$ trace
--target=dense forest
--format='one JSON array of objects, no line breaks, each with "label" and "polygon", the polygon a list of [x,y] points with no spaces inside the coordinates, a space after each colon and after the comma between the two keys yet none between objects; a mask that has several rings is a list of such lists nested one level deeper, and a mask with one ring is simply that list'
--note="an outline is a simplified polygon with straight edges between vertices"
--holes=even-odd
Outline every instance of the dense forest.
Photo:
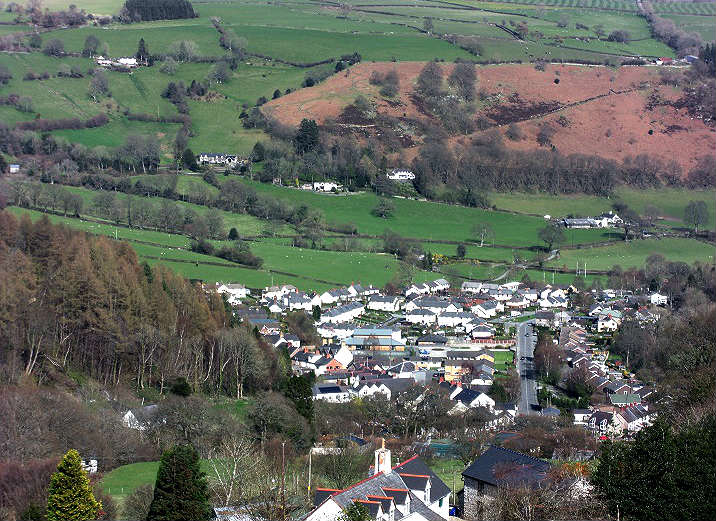
[{"label": "dense forest", "polygon": [[0,273],[2,300],[0,315],[1,367],[3,380],[9,383],[28,376],[40,382],[51,380],[55,372],[73,367],[107,384],[117,383],[129,375],[139,388],[155,383],[161,391],[178,375],[186,378],[194,388],[240,396],[247,389],[267,388],[275,380],[277,361],[273,351],[260,352],[264,348],[250,331],[240,328],[231,328],[231,316],[221,298],[163,268],[139,264],[135,252],[129,245],[51,225],[46,218],[33,223],[27,217],[19,220],[4,212],[0,214]]},{"label": "dense forest", "polygon": [[187,0],[126,0],[120,14],[120,19],[127,19],[132,22],[158,20],[195,18],[197,16],[191,3]]}]

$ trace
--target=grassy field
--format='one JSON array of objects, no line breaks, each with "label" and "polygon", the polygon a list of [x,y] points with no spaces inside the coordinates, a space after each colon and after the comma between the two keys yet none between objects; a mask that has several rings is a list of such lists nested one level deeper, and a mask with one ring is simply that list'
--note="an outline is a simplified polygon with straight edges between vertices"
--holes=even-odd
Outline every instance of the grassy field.
[{"label": "grassy field", "polygon": [[99,14],[112,15],[118,13],[121,7],[124,3],[124,0],[43,0],[43,7],[53,10],[65,9],[71,4],[76,5],[78,9],[84,9],[88,12],[95,14]]},{"label": "grassy field", "polygon": [[126,465],[119,467],[104,475],[100,483],[102,490],[106,493],[110,495],[121,504],[135,489],[143,485],[149,484],[154,485],[159,465],[158,461],[151,462],[143,462]]},{"label": "grassy field", "polygon": [[[374,194],[365,193],[342,196],[323,194],[259,183],[246,180],[248,184],[260,192],[267,193],[295,204],[305,204],[323,211],[329,223],[354,223],[361,234],[380,235],[389,229],[406,237],[429,240],[463,241],[473,238],[472,229],[475,224],[482,222],[490,224],[495,232],[495,244],[517,246],[531,246],[537,244],[537,230],[545,225],[541,218],[429,202],[403,199],[392,199],[396,209],[393,217],[386,219],[373,216],[370,212],[378,202],[378,197]],[[609,232],[596,230],[576,230],[574,236],[575,243],[597,242],[610,239]],[[415,222],[420,222],[424,225],[416,229]]]},{"label": "grassy field", "polygon": [[506,371],[508,364],[514,364],[514,353],[511,351],[492,351],[495,358],[495,370],[500,371]]},{"label": "grassy field", "polygon": [[613,198],[582,195],[563,195],[557,196],[542,193],[528,194],[514,192],[510,193],[491,193],[488,198],[497,208],[506,210],[535,215],[550,215],[554,217],[564,217],[568,215],[582,216],[595,215],[610,210],[614,202],[623,202],[636,211],[643,213],[647,205],[653,205],[660,209],[663,217],[669,219],[661,222],[665,224],[683,225],[684,209],[691,200],[705,201],[709,209],[711,229],[716,229],[716,193],[712,191],[698,191],[683,189],[666,188],[639,190],[626,187],[618,187]]},{"label": "grassy field", "polygon": [[581,266],[586,262],[588,270],[607,270],[617,264],[624,268],[643,266],[648,256],[655,254],[663,255],[667,260],[685,262],[690,264],[697,261],[704,263],[713,263],[716,249],[713,245],[692,239],[670,238],[659,239],[637,240],[626,243],[600,247],[570,250],[561,250],[559,258],[547,264],[551,266],[564,266],[569,269],[576,268],[578,261]]}]

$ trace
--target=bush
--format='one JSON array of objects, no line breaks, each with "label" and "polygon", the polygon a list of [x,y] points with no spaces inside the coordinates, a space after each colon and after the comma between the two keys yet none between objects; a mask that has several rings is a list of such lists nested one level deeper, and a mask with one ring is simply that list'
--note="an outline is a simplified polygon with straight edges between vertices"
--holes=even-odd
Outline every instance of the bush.
[{"label": "bush", "polygon": [[623,43],[630,40],[630,32],[623,30],[615,30],[610,33],[607,39],[610,41]]}]

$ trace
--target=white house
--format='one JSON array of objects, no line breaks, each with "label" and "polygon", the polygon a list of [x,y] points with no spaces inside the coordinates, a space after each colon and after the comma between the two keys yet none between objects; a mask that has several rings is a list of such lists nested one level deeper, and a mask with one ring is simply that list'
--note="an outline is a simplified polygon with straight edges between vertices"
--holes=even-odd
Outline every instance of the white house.
[{"label": "white house", "polygon": [[326,322],[316,325],[317,332],[321,338],[337,341],[343,340],[351,336],[358,327],[353,323],[347,322]]},{"label": "white house", "polygon": [[129,410],[123,415],[122,420],[123,424],[128,428],[143,431],[147,429],[150,421],[158,412],[158,406],[153,404],[141,407],[137,409]]},{"label": "white house", "polygon": [[597,330],[599,333],[606,332],[613,332],[617,330],[619,326],[619,322],[612,316],[607,314],[608,315],[600,315],[597,322]]},{"label": "white house", "polygon": [[240,301],[250,295],[250,290],[242,284],[231,284],[219,283],[216,290],[220,294],[227,295],[227,300],[229,304],[236,305],[240,303]]},{"label": "white house", "polygon": [[414,309],[414,310],[406,312],[405,318],[407,322],[414,324],[432,325],[436,323],[437,317],[436,313],[428,309]]},{"label": "white house", "polygon": [[365,313],[365,308],[363,304],[359,302],[351,302],[328,310],[321,315],[321,322],[330,322],[334,323],[351,321]]},{"label": "white house", "polygon": [[343,187],[341,184],[330,181],[318,181],[312,183],[312,187],[313,191],[328,192],[340,191]]},{"label": "white house", "polygon": [[415,175],[412,171],[405,169],[393,169],[392,171],[386,174],[388,179],[395,181],[411,181],[415,179]]},{"label": "white house", "polygon": [[344,403],[351,400],[351,393],[348,388],[332,384],[327,384],[323,385],[315,385],[313,388],[313,400],[321,400],[332,403]]},{"label": "white house", "polygon": [[657,293],[654,293],[650,295],[649,299],[651,304],[654,305],[667,305],[668,301],[668,296]]},{"label": "white house", "polygon": [[367,309],[371,310],[389,312],[396,312],[400,310],[401,300],[398,296],[394,296],[372,295],[368,300],[367,305]]},{"label": "white house", "polygon": [[198,156],[198,160],[200,164],[205,165],[214,165],[233,166],[238,163],[238,157],[232,154],[216,153],[200,153]]},{"label": "white house", "polygon": [[503,311],[505,306],[495,301],[486,301],[474,305],[471,307],[471,311],[480,318],[487,319],[494,317],[497,315],[500,305]]},{"label": "white house", "polygon": [[354,295],[349,291],[345,288],[334,288],[326,291],[320,295],[320,300],[322,305],[331,305],[340,302],[345,302],[349,300],[353,299]]},{"label": "white house", "polygon": [[98,469],[98,459],[83,459],[81,463],[82,468],[89,474],[97,473]]},{"label": "white house", "polygon": [[370,476],[342,490],[336,489],[317,488],[313,500],[313,510],[304,517],[303,521],[338,521],[344,518],[346,509],[354,504],[362,505],[367,511],[369,518],[376,521],[447,521],[449,517],[449,499],[451,490],[418,456],[414,456],[393,467],[391,459],[391,452],[383,446],[375,451],[374,465]]},{"label": "white house", "polygon": [[492,411],[495,405],[495,401],[485,393],[457,386],[450,395],[450,399],[456,402],[456,407],[450,413],[464,412],[466,409],[482,407]]},{"label": "white house", "polygon": [[466,326],[478,318],[473,314],[468,312],[458,311],[455,312],[449,311],[440,314],[437,318],[437,322],[438,326],[451,327]]},{"label": "white house", "polygon": [[296,287],[292,285],[285,284],[280,286],[273,286],[265,288],[262,292],[262,299],[265,303],[282,297],[288,293],[297,291]]},{"label": "white house", "polygon": [[626,430],[630,432],[637,432],[643,428],[652,424],[655,414],[651,413],[642,405],[634,405],[622,410],[615,415],[616,422],[620,424],[623,430]]},{"label": "white house", "polygon": [[464,281],[461,286],[461,291],[464,293],[472,293],[476,294],[481,292],[481,289],[484,283],[480,282],[468,281]]}]

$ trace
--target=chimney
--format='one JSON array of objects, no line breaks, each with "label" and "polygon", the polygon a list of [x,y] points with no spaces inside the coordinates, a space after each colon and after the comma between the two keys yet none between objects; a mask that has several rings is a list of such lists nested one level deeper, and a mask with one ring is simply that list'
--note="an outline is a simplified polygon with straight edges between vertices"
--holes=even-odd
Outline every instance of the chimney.
[{"label": "chimney", "polygon": [[381,472],[388,475],[391,471],[391,454],[390,450],[385,448],[385,441],[383,437],[381,443],[381,448],[375,451],[374,474],[377,474]]}]

